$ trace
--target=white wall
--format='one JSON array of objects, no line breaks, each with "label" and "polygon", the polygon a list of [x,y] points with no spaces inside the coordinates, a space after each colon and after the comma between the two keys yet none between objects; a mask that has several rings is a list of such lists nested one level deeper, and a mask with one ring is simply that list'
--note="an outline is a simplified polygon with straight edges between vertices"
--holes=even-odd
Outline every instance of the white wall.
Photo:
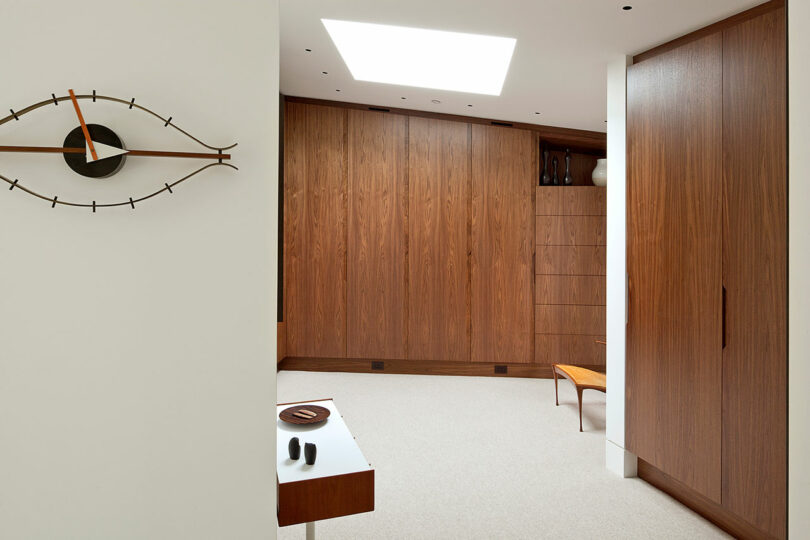
[{"label": "white wall", "polygon": [[[140,206],[98,212],[51,206],[18,191],[0,191],[0,539],[251,539],[275,537],[275,335],[277,224],[278,5],[276,0],[238,2],[141,0],[137,2],[6,0],[0,3],[2,110],[22,107],[71,88],[136,99],[212,145],[240,144],[233,152],[239,172],[217,167]],[[122,173],[106,181],[89,181],[69,172],[59,156],[1,156],[0,174],[19,179],[33,188],[77,198],[106,200],[146,193],[193,166],[183,160],[131,158]],[[77,124],[68,103],[39,110],[0,128],[0,144],[60,145],[67,131]],[[100,120],[103,112],[130,148],[200,149],[134,112],[84,105],[88,123]]]},{"label": "white wall", "polygon": [[805,0],[788,0],[789,112],[789,353],[789,534],[791,538],[804,538],[810,530],[810,420],[810,394],[807,389],[810,384],[810,249],[810,185],[807,180],[810,175],[810,104],[806,98],[810,93],[810,74],[807,69],[806,57],[810,47],[810,37],[806,30],[810,17],[810,4]]},{"label": "white wall", "polygon": [[625,346],[626,314],[626,78],[627,66],[632,63],[632,56],[619,56],[607,65],[607,147],[608,169],[607,198],[607,296],[606,301],[607,323],[607,344],[606,463],[608,469],[623,477],[636,476],[636,457],[625,450]]}]

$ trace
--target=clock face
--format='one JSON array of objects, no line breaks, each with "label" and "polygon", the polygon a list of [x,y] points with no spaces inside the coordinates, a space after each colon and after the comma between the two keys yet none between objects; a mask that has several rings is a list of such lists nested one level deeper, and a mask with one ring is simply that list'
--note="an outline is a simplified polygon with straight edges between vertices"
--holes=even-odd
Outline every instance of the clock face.
[{"label": "clock face", "polygon": [[[236,144],[224,147],[208,145],[172,123],[172,117],[165,118],[136,103],[134,98],[128,100],[95,94],[77,95],[70,89],[67,96],[58,97],[51,93],[52,99],[42,101],[15,112],[12,108],[9,116],[0,119],[0,158],[5,153],[32,154],[44,159],[53,159],[60,154],[68,177],[98,179],[105,183],[115,182],[114,176],[122,170],[130,160],[182,160],[193,164],[188,173],[172,182],[166,182],[155,191],[132,195],[123,201],[71,200],[54,195],[46,195],[38,192],[34,186],[17,178],[13,180],[0,173],[0,179],[10,185],[10,190],[26,193],[50,203],[54,209],[57,205],[90,208],[95,212],[98,208],[126,206],[134,208],[136,204],[163,193],[173,193],[173,188],[182,182],[212,167],[223,166],[238,170],[230,161],[231,155],[224,151],[232,149]],[[122,136],[98,121],[103,119],[96,110],[90,112],[93,122],[86,122],[82,105],[101,102],[121,107],[172,130],[201,147],[199,152],[180,151],[160,146],[136,149],[125,146]],[[72,106],[77,126],[64,132],[62,146],[48,146],[18,145],[3,136],[2,124],[26,121],[28,113],[44,107],[57,106],[64,102]]]},{"label": "clock face", "polygon": [[[124,164],[126,157],[126,153],[117,153],[103,159],[92,160],[88,160],[85,147],[86,141],[82,127],[79,126],[69,132],[63,143],[63,147],[85,149],[85,153],[67,153],[63,154],[65,161],[70,169],[83,176],[91,178],[108,178],[120,170]],[[88,123],[87,128],[98,155],[98,151],[105,147],[109,147],[118,150],[124,150],[124,146],[120,138],[110,129],[102,125]]]}]

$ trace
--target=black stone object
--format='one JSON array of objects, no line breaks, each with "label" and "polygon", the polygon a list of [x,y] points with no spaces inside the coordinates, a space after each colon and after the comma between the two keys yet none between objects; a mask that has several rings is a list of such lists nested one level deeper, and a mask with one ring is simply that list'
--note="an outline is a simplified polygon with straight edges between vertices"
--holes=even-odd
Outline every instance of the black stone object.
[{"label": "black stone object", "polygon": [[301,446],[298,437],[293,437],[289,442],[288,447],[289,455],[291,460],[297,460],[300,458],[301,450]]},{"label": "black stone object", "polygon": [[552,160],[552,167],[553,171],[552,182],[553,185],[560,185],[560,180],[558,176],[558,159],[555,155]]},{"label": "black stone object", "polygon": [[308,465],[312,465],[315,463],[317,454],[317,446],[313,443],[305,443],[305,447],[304,451],[306,464]]},{"label": "black stone object", "polygon": [[[64,158],[68,166],[75,172],[83,176],[91,178],[105,178],[113,175],[119,171],[125,162],[126,155],[123,154],[88,163],[85,153],[70,154],[65,152]],[[125,149],[121,140],[110,128],[96,124],[88,124],[87,127],[92,141],[118,148]],[[67,148],[86,148],[86,141],[81,127],[79,126],[69,132],[62,145]]]},{"label": "black stone object", "polygon": [[570,170],[571,154],[570,149],[566,149],[565,158],[565,174],[563,180],[563,185],[573,185],[573,179],[571,175]]},{"label": "black stone object", "polygon": [[551,178],[548,172],[548,160],[549,152],[547,149],[543,149],[542,154],[542,168],[540,184],[543,185],[551,185]]}]

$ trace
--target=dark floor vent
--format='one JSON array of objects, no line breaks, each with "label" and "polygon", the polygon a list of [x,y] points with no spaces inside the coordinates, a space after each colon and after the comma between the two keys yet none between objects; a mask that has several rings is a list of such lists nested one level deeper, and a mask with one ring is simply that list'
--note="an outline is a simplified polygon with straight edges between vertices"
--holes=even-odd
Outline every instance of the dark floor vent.
[{"label": "dark floor vent", "polygon": [[382,361],[372,361],[371,364],[371,369],[374,370],[380,370],[380,371],[384,370],[384,362]]},{"label": "dark floor vent", "polygon": [[491,125],[509,127],[513,127],[513,124],[511,123],[496,121],[491,121]]},{"label": "dark floor vent", "polygon": [[386,112],[390,112],[390,109],[386,108],[370,106],[367,108],[372,111]]},{"label": "dark floor vent", "polygon": [[495,365],[494,368],[494,373],[497,374],[507,374],[507,366],[505,365]]}]

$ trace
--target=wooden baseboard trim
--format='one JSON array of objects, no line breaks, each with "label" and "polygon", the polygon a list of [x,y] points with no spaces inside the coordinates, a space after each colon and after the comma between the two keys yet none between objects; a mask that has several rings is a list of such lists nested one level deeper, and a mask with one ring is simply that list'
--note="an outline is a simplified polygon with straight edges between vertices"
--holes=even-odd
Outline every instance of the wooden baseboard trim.
[{"label": "wooden baseboard trim", "polygon": [[724,508],[719,504],[698,493],[645,461],[638,459],[638,467],[637,471],[638,477],[668,494],[736,538],[756,540],[770,540],[774,538]]},{"label": "wooden baseboard trim", "polygon": [[[389,360],[318,358],[287,357],[278,366],[279,370],[338,372],[408,374],[505,377],[540,378],[552,378],[551,365],[534,364],[432,361],[406,360]],[[604,371],[604,366],[595,366],[583,365],[583,367],[597,371]],[[507,368],[503,374],[503,367]]]}]

